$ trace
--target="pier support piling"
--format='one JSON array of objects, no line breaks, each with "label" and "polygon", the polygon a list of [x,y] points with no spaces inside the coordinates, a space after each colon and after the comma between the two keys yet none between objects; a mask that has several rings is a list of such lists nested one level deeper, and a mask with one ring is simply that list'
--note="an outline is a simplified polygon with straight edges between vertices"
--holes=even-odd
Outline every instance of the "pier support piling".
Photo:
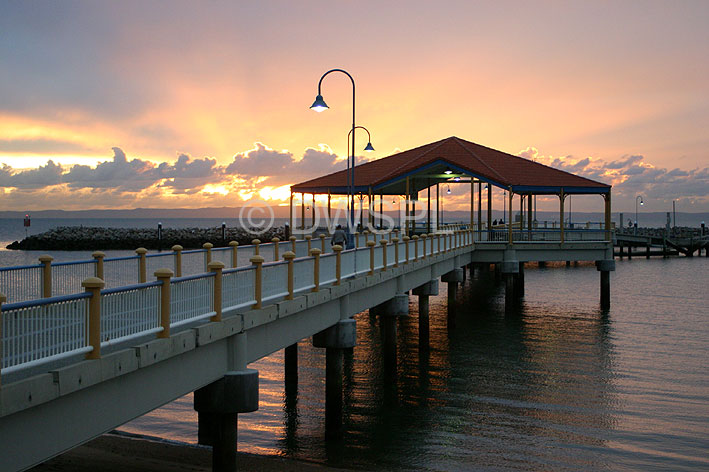
[{"label": "pier support piling", "polygon": [[505,311],[510,312],[517,306],[518,298],[516,295],[516,285],[515,280],[518,275],[520,264],[517,260],[505,260],[501,265],[501,272],[502,272],[505,284]]},{"label": "pier support piling", "polygon": [[340,321],[334,325],[318,333],[313,336],[313,347],[326,348],[326,392],[325,413],[326,435],[330,437],[341,437],[343,432],[342,414],[343,408],[343,362],[344,350],[352,348],[356,345],[356,322],[351,319]]},{"label": "pier support piling", "polygon": [[419,297],[419,345],[420,349],[427,350],[429,347],[430,332],[429,313],[429,297],[433,295],[438,295],[439,291],[438,278],[413,289],[412,294]]},{"label": "pier support piling", "polygon": [[455,325],[455,307],[458,283],[462,283],[464,279],[463,276],[463,269],[457,268],[441,276],[441,280],[449,285],[447,287],[448,297],[447,295],[448,303],[448,327],[452,329]]},{"label": "pier support piling", "polygon": [[298,379],[298,349],[297,342],[284,348],[285,380],[286,395],[297,389]]},{"label": "pier support piling", "polygon": [[236,461],[238,413],[252,412],[257,410],[259,393],[258,382],[258,371],[251,369],[227,372],[223,378],[197,390],[194,395],[194,408],[198,412],[199,440],[200,444],[209,444],[213,447],[212,458],[212,465],[213,471],[235,471],[237,467]]},{"label": "pier support piling", "polygon": [[597,270],[600,272],[600,301],[601,309],[606,310],[610,308],[610,272],[615,270],[615,261],[612,259],[606,260],[596,261]]}]

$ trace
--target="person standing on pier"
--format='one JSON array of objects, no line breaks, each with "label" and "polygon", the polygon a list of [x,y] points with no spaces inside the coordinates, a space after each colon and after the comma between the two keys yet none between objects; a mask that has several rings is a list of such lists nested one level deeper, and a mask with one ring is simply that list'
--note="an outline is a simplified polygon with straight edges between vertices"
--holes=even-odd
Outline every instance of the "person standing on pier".
[{"label": "person standing on pier", "polygon": [[345,245],[346,239],[347,239],[344,231],[342,228],[342,226],[338,224],[334,233],[331,239],[331,246],[338,245],[342,246],[343,248]]}]

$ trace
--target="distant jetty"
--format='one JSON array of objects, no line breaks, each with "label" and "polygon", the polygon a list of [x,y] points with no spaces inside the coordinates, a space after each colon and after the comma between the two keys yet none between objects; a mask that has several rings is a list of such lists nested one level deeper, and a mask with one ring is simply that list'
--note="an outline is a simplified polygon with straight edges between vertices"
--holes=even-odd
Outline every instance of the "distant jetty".
[{"label": "distant jetty", "polygon": [[30,236],[20,241],[16,241],[7,246],[7,249],[32,250],[88,250],[133,249],[140,247],[148,249],[169,249],[177,243],[187,249],[201,248],[204,243],[209,242],[216,247],[227,246],[230,241],[237,241],[240,245],[251,244],[252,239],[259,239],[263,242],[269,242],[275,237],[285,240],[285,228],[281,226],[266,230],[235,228],[226,228],[223,238],[222,228],[163,228],[159,238],[157,228],[116,228],[73,226],[61,226],[39,234]]}]

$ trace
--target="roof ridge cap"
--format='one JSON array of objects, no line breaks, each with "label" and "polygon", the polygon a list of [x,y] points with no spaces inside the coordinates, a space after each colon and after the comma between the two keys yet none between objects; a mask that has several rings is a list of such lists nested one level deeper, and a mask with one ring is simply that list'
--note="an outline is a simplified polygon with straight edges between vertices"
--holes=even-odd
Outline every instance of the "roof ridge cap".
[{"label": "roof ridge cap", "polygon": [[[487,168],[501,180],[499,181],[505,181],[505,178],[498,171],[493,168],[483,160],[472,150],[466,145],[464,144],[469,142],[456,137],[454,137],[457,143],[475,159],[485,167]],[[475,142],[471,144],[476,144]]]}]

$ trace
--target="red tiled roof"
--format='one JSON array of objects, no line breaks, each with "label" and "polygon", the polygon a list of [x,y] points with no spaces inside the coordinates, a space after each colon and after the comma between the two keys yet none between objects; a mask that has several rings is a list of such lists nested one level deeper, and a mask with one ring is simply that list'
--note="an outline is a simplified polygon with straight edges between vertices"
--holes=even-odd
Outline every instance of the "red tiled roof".
[{"label": "red tiled roof", "polygon": [[[355,187],[364,188],[381,186],[383,184],[401,179],[431,164],[443,162],[496,185],[506,187],[541,187],[590,189],[594,193],[609,190],[611,186],[549,167],[539,163],[454,137],[450,137],[442,140],[359,165],[357,165],[355,175]],[[346,187],[346,170],[343,170],[291,186],[293,192],[318,192],[328,188],[336,189]]]}]

